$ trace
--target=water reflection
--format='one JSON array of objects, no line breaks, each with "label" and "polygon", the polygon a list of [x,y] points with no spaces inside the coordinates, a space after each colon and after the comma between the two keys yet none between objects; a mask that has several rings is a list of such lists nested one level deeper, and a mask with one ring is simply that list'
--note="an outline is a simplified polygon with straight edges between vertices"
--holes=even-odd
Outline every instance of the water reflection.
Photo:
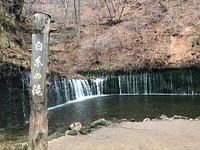
[{"label": "water reflection", "polygon": [[136,121],[140,121],[147,117],[151,118],[155,118],[161,116],[159,115],[165,114],[170,117],[174,115],[181,115],[193,118],[200,116],[200,96],[183,96],[179,95],[175,96],[164,96],[159,95],[151,96],[142,96],[120,95],[114,95],[112,96],[98,97],[90,99],[76,103],[70,103],[64,106],[49,111],[49,125],[50,129],[60,128],[64,125],[66,126],[72,122],[79,121],[86,125],[96,119],[101,118],[114,119],[112,118],[120,119],[125,118],[129,119],[134,117]]}]

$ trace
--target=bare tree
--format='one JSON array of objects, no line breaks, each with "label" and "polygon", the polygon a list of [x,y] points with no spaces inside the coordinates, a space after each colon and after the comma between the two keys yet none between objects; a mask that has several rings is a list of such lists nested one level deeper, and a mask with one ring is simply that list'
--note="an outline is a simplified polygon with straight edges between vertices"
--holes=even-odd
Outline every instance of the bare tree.
[{"label": "bare tree", "polygon": [[81,12],[80,13],[81,9],[81,5],[80,0],[77,0],[77,2],[76,4],[76,0],[74,0],[74,8],[75,20],[75,24],[76,38],[76,46],[79,47],[80,45],[80,26]]},{"label": "bare tree", "polygon": [[61,0],[62,4],[64,5],[65,11],[65,18],[67,21],[68,17],[68,12],[69,4],[69,0]]},{"label": "bare tree", "polygon": [[109,13],[110,19],[112,21],[113,21],[113,17],[111,8],[109,6],[109,2],[106,0],[104,0],[105,3]]},{"label": "bare tree", "polygon": [[23,12],[26,16],[30,16],[28,17],[32,16],[33,13],[34,15],[34,11],[32,6],[39,1],[37,0],[24,0],[25,6],[23,11],[25,12]]},{"label": "bare tree", "polygon": [[81,11],[80,13],[81,9],[81,5],[80,0],[78,0],[78,16],[77,29],[77,46],[81,45],[80,44],[80,27],[81,19],[80,21],[81,17]]},{"label": "bare tree", "polygon": [[111,23],[112,22],[120,22],[123,14],[126,2],[126,0],[104,0],[104,2],[108,10]]},{"label": "bare tree", "polygon": [[75,29],[76,39],[76,47],[79,47],[80,43],[80,24],[81,20],[80,22],[81,14],[81,1],[79,0],[71,0],[73,1],[67,0],[61,0],[62,3],[65,9],[65,20],[66,22],[70,20],[67,19],[69,19],[69,15],[71,6],[70,7],[70,2],[72,2],[72,6],[73,5],[72,7],[73,11]]}]

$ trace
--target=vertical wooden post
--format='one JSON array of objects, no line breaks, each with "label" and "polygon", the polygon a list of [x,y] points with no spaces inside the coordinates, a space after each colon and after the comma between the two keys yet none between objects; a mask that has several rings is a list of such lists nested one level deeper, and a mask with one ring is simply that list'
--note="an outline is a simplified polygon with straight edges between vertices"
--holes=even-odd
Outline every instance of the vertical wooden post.
[{"label": "vertical wooden post", "polygon": [[31,83],[32,89],[31,94],[32,92],[31,107],[30,117],[29,136],[29,150],[47,150],[48,146],[47,138],[48,132],[47,106],[47,86],[48,64],[48,54],[49,40],[49,36],[50,24],[51,16],[45,13],[40,12],[34,14],[33,28],[32,39],[32,45],[31,66]]}]

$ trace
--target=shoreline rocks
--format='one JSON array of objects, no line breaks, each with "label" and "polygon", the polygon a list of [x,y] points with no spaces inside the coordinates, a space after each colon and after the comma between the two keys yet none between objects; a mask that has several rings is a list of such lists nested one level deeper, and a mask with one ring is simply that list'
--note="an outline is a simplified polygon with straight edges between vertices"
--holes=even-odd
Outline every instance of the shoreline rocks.
[{"label": "shoreline rocks", "polygon": [[76,122],[69,125],[69,131],[68,129],[65,133],[65,135],[72,135],[73,136],[78,135],[83,126],[82,125],[80,122]]},{"label": "shoreline rocks", "polygon": [[95,128],[101,126],[107,126],[112,124],[112,122],[107,120],[103,118],[99,119],[91,123],[90,127],[93,128]]},{"label": "shoreline rocks", "polygon": [[77,123],[73,123],[69,125],[69,129],[71,130],[80,131],[82,127],[82,124],[79,122],[75,122]]},{"label": "shoreline rocks", "polygon": [[175,115],[171,118],[176,119],[183,119],[188,120],[188,117],[177,115]]},{"label": "shoreline rocks", "polygon": [[143,122],[151,121],[151,119],[150,118],[147,118],[143,119]]},{"label": "shoreline rocks", "polygon": [[[103,126],[108,126],[113,124],[114,123],[130,122],[139,122],[134,119],[134,118],[129,119],[123,118],[125,119],[121,119],[116,122],[112,122],[103,118],[100,119],[96,120],[89,125],[91,126],[87,127],[83,126],[80,122],[73,123],[69,125],[69,131],[68,129],[65,133],[65,135],[70,135],[75,136],[79,134],[81,134],[85,135],[93,131],[91,130],[94,129],[94,130],[102,127]],[[157,118],[152,119],[148,118],[144,118],[142,121],[138,121],[141,122],[158,121],[166,121],[181,120],[198,121],[200,120],[200,116],[195,118],[189,118],[185,116],[177,115],[172,116],[174,117],[168,117],[167,115],[163,114]]]},{"label": "shoreline rocks", "polygon": [[169,117],[166,115],[162,114],[159,118],[162,120],[169,120]]}]

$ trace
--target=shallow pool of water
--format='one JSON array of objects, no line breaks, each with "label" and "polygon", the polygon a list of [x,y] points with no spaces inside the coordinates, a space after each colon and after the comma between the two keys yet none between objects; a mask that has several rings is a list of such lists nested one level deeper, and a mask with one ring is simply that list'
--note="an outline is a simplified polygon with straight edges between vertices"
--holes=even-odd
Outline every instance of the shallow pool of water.
[{"label": "shallow pool of water", "polygon": [[78,102],[72,103],[67,104],[61,107],[55,109],[49,110],[49,128],[54,131],[68,125],[73,122],[79,121],[85,125],[87,125],[93,121],[99,118],[105,118],[110,120],[115,119],[120,119],[125,118],[129,119],[133,118],[137,121],[141,121],[145,118],[148,117],[152,119],[158,117],[163,114],[168,115],[166,116],[171,117],[174,115],[181,115],[186,116],[190,118],[195,118],[200,116],[200,96],[195,96],[173,95],[164,95],[144,96],[122,95],[112,95],[108,96],[97,97]]},{"label": "shallow pool of water", "polygon": [[[163,114],[168,115],[166,116],[171,117],[174,115],[179,115],[186,116],[189,118],[195,118],[200,116],[200,96],[176,95],[163,95],[145,96],[123,95],[111,95],[109,96],[104,96],[92,98],[76,102],[68,103],[60,107],[55,108],[48,111],[49,125],[49,134],[56,132],[64,133],[67,129],[69,124],[75,122],[80,121],[84,125],[89,125],[93,121],[100,118],[105,118],[109,120],[116,120],[124,118],[130,119],[133,118],[137,121],[141,121],[145,118],[148,117],[152,119],[158,117]],[[23,127],[25,128],[18,129],[17,132],[14,130],[0,130],[0,146],[6,146],[10,145],[11,146],[17,143],[26,141],[28,133],[27,127]]]}]

